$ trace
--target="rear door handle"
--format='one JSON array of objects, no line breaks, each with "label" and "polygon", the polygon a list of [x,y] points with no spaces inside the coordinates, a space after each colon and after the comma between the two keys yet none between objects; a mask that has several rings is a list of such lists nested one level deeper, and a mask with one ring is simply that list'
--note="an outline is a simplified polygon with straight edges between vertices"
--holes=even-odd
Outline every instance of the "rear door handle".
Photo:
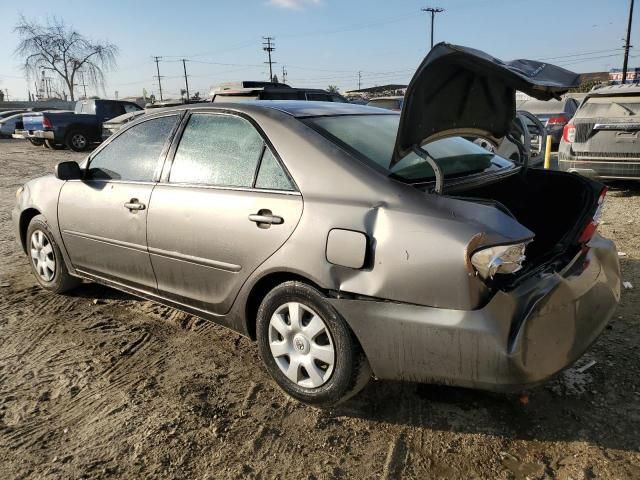
[{"label": "rear door handle", "polygon": [[138,211],[143,210],[146,208],[145,204],[139,202],[137,198],[132,198],[130,201],[124,204],[124,207],[131,211]]},{"label": "rear door handle", "polygon": [[278,225],[284,223],[284,219],[279,216],[273,215],[270,210],[261,210],[256,214],[250,214],[248,217],[249,220],[258,224],[258,226],[265,225],[263,226],[274,225]]}]

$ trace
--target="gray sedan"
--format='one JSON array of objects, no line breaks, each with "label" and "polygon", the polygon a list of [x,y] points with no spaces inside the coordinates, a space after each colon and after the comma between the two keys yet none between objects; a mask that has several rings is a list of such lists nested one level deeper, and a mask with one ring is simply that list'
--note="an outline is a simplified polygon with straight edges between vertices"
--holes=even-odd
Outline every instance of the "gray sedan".
[{"label": "gray sedan", "polygon": [[[18,190],[14,218],[18,240],[40,285],[57,294],[71,289],[85,278],[210,319],[256,340],[266,369],[287,393],[304,402],[320,406],[335,405],[359,391],[370,377],[451,384],[493,390],[517,389],[543,382],[579,358],[604,328],[620,297],[619,270],[615,246],[596,232],[605,191],[599,183],[577,175],[539,170],[510,162],[466,140],[462,136],[505,137],[514,117],[516,88],[548,99],[567,89],[572,75],[547,64],[502,62],[475,50],[442,44],[433,49],[412,80],[402,114],[364,106],[321,102],[257,102],[237,104],[186,105],[148,114],[122,128],[81,163],[59,163],[54,174],[32,180]],[[491,99],[466,101],[458,89],[478,85]],[[449,114],[443,115],[444,104],[452,106]]]}]

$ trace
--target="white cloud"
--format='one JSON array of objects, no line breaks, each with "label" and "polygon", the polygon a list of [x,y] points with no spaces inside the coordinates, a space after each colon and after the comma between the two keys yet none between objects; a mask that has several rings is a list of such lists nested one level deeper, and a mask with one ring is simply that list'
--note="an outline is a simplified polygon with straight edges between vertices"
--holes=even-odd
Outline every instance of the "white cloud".
[{"label": "white cloud", "polygon": [[308,6],[315,6],[320,5],[322,0],[269,0],[268,3],[270,5],[278,8],[293,9],[300,9],[304,8]]}]

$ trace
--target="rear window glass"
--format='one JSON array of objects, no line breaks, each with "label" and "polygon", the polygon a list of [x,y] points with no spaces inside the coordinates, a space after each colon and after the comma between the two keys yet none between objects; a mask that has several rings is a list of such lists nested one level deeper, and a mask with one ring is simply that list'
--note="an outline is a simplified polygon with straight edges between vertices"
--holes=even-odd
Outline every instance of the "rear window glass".
[{"label": "rear window glass", "polygon": [[370,106],[392,110],[401,110],[401,101],[394,99],[382,99],[380,100],[373,100],[368,103],[369,107]]},{"label": "rear window glass", "polygon": [[[391,168],[390,164],[399,123],[399,115],[390,114],[382,115],[351,115],[314,117],[303,120],[310,126],[335,143],[356,154],[372,166],[392,177],[411,182],[430,181],[435,179],[434,171],[426,161],[414,153],[410,153]],[[429,143],[424,148],[439,165],[446,177],[456,177],[514,166],[510,162],[461,137],[451,137]]]},{"label": "rear window glass", "polygon": [[596,117],[619,118],[631,118],[638,119],[640,116],[640,94],[633,96],[597,97],[588,98],[576,114],[576,118],[592,118]]}]

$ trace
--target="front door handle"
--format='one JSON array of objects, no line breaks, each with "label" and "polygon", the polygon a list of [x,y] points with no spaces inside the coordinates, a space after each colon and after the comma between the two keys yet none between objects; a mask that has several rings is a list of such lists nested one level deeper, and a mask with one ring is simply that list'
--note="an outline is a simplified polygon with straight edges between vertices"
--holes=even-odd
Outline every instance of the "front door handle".
[{"label": "front door handle", "polygon": [[267,228],[271,225],[278,225],[284,223],[284,219],[279,216],[273,215],[271,211],[266,209],[262,209],[256,214],[250,214],[248,217],[249,220],[258,224],[258,227]]},{"label": "front door handle", "polygon": [[131,211],[138,211],[143,210],[146,208],[145,204],[139,202],[137,198],[132,198],[130,201],[124,204],[124,207]]}]

